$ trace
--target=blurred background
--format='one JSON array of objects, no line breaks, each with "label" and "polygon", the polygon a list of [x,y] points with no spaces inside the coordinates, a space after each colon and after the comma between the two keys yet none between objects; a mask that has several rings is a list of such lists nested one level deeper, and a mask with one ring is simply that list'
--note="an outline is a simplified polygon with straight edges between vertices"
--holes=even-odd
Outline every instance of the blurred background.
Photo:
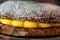
[{"label": "blurred background", "polygon": [[[21,0],[24,1],[34,1],[41,2],[48,3],[60,5],[60,0]],[[0,0],[0,4],[1,3],[5,1],[9,1],[7,0]],[[22,1],[20,0],[9,0],[12,1]]]}]

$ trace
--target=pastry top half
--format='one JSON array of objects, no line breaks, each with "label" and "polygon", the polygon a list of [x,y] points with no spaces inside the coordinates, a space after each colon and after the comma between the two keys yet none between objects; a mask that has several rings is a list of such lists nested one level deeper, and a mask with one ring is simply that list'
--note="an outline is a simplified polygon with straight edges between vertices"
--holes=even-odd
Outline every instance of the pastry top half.
[{"label": "pastry top half", "polygon": [[9,1],[2,3],[0,6],[0,17],[3,18],[15,19],[20,20],[26,20],[38,22],[45,23],[60,23],[60,7],[52,4],[40,3],[28,1],[23,2],[25,1]]}]

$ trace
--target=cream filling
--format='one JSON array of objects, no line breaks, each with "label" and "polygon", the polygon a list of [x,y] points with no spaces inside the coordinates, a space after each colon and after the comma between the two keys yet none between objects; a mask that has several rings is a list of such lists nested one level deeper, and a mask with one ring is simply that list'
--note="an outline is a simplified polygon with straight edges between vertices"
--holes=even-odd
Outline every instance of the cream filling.
[{"label": "cream filling", "polygon": [[0,22],[3,24],[10,25],[15,27],[19,27],[32,28],[38,28],[36,27],[41,28],[52,27],[55,26],[53,27],[57,26],[60,26],[60,23],[48,23],[50,24],[46,23],[43,23],[33,22],[26,20],[25,21],[21,20],[16,20],[6,19],[0,18]]}]

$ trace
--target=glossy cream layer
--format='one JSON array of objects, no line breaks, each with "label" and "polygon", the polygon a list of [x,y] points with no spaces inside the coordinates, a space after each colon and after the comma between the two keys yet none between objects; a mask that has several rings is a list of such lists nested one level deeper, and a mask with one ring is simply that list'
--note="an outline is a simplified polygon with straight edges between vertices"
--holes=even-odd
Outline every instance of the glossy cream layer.
[{"label": "glossy cream layer", "polygon": [[15,27],[19,27],[32,28],[43,28],[56,26],[60,26],[60,23],[49,23],[51,24],[46,23],[42,23],[34,22],[26,20],[25,21],[21,20],[16,20],[6,19],[0,18],[0,22],[3,24],[10,25]]}]

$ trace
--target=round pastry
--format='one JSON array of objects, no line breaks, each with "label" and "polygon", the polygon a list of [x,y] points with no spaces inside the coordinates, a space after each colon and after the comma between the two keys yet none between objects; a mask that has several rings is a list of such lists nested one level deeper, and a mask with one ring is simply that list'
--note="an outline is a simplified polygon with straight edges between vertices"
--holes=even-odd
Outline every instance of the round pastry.
[{"label": "round pastry", "polygon": [[50,36],[56,35],[60,35],[60,7],[52,4],[40,3],[28,1],[9,1],[2,3],[0,6],[0,26],[1,32],[0,33],[6,34],[9,35],[22,36],[45,36],[52,35]]}]

